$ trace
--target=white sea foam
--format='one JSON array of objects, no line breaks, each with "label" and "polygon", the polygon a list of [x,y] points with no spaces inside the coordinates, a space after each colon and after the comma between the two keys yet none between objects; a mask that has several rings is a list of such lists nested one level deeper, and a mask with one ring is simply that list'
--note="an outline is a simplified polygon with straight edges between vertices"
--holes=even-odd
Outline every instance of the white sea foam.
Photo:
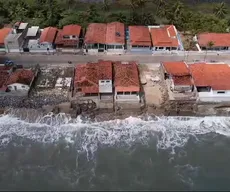
[{"label": "white sea foam", "polygon": [[147,121],[136,117],[130,117],[123,120],[115,120],[100,122],[85,122],[80,119],[82,118],[72,119],[64,114],[54,115],[50,114],[42,118],[40,118],[34,123],[30,123],[24,120],[19,119],[10,115],[7,115],[0,117],[0,135],[1,141],[0,145],[7,145],[12,140],[12,136],[15,135],[22,137],[28,138],[35,141],[42,142],[56,142],[63,138],[69,143],[80,142],[80,149],[89,153],[93,153],[97,150],[98,144],[110,145],[119,145],[124,144],[129,146],[136,142],[146,143],[150,137],[158,137],[157,146],[160,149],[166,149],[170,148],[173,151],[175,147],[181,147],[185,145],[191,135],[195,137],[200,134],[204,134],[212,132],[229,136],[230,134],[230,118],[226,117],[191,117],[187,118],[183,117],[163,117],[153,118],[149,117]]}]

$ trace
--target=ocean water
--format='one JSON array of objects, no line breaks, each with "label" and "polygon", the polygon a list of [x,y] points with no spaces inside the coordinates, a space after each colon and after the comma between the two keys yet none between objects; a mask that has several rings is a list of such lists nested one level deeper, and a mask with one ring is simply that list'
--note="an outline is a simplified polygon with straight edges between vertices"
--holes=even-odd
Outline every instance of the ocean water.
[{"label": "ocean water", "polygon": [[230,118],[226,117],[138,117],[130,117],[126,119],[101,122],[82,121],[80,117],[74,120],[63,114],[50,115],[31,121],[25,118],[23,120],[9,114],[0,117],[0,190],[230,190]]}]

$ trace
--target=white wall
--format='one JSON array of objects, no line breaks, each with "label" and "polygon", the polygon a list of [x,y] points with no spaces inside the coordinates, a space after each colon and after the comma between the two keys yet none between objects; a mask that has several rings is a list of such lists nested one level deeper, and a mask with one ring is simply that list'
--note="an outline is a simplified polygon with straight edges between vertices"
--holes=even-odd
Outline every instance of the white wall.
[{"label": "white wall", "polygon": [[12,91],[29,91],[30,87],[27,85],[22,84],[18,83],[16,83],[8,85],[8,89],[10,89]]},{"label": "white wall", "polygon": [[223,91],[221,90],[212,90],[209,92],[198,92],[198,97],[199,101],[208,102],[217,102],[230,101],[230,90],[222,90],[226,92],[224,93],[216,93],[219,91]]},{"label": "white wall", "polygon": [[99,80],[99,92],[102,93],[112,93],[112,80],[106,79],[108,80]]}]

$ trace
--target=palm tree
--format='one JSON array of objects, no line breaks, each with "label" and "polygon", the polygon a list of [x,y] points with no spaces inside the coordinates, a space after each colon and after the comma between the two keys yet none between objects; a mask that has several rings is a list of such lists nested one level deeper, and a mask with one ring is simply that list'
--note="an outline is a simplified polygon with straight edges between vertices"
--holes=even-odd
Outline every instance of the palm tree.
[{"label": "palm tree", "polygon": [[152,13],[143,13],[142,18],[142,24],[147,25],[154,25],[155,23],[155,19]]},{"label": "palm tree", "polygon": [[104,11],[108,11],[110,9],[110,5],[109,0],[103,0],[103,4],[102,8]]},{"label": "palm tree", "polygon": [[110,15],[109,16],[111,19],[111,21],[117,21],[122,23],[126,23],[127,21],[127,17],[121,12],[117,12],[119,13],[113,13]]},{"label": "palm tree", "polygon": [[169,21],[172,25],[173,24],[179,20],[181,16],[182,12],[183,14],[184,5],[181,1],[177,0],[174,4],[168,4],[166,8],[166,17]]},{"label": "palm tree", "polygon": [[160,13],[162,8],[165,7],[166,3],[166,0],[155,0],[155,3],[157,4],[157,8],[156,13],[158,16],[159,14]]},{"label": "palm tree", "polygon": [[213,10],[213,12],[216,16],[217,17],[220,19],[226,18],[225,17],[227,13],[228,13],[226,5],[224,2],[222,2],[218,4]]},{"label": "palm tree", "polygon": [[207,56],[208,50],[209,49],[210,49],[214,46],[214,42],[213,41],[209,41],[207,44],[206,53],[204,59],[205,62]]}]

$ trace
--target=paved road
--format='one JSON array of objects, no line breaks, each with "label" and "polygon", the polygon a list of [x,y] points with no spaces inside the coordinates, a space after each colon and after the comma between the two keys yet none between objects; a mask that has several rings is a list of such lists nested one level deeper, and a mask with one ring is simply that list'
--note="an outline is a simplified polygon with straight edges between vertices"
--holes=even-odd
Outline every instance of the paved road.
[{"label": "paved road", "polygon": [[[204,61],[205,55],[206,54],[195,54],[193,53],[187,57],[182,54],[178,55],[120,55],[122,56],[117,55],[113,56],[103,55],[99,56],[81,55],[27,55],[9,54],[4,56],[0,56],[3,60],[7,58],[13,60],[15,63],[24,65],[25,66],[34,65],[38,63],[42,66],[47,65],[58,65],[67,64],[68,61],[72,61],[73,64],[77,64],[89,62],[95,62],[100,59],[116,61],[118,60],[125,61],[136,61],[140,63],[158,63],[162,61],[180,61],[185,60],[189,62],[196,60]],[[217,55],[217,53],[209,53],[206,58],[207,61],[213,60],[225,62],[230,60],[230,54],[223,54]]]}]

